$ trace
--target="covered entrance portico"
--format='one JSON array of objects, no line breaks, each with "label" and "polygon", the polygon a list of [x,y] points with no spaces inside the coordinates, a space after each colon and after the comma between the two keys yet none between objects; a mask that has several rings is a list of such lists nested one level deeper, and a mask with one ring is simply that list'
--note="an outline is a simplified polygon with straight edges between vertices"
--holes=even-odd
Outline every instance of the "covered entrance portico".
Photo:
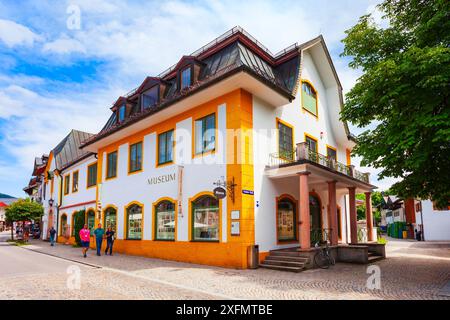
[{"label": "covered entrance portico", "polygon": [[[289,219],[296,224],[294,229],[298,229],[295,239],[301,250],[308,250],[317,242],[328,239],[331,245],[337,245],[339,241],[339,235],[341,235],[342,241],[351,244],[358,244],[358,238],[356,204],[356,193],[366,193],[366,210],[368,237],[368,242],[377,240],[373,230],[371,200],[371,192],[375,187],[366,182],[316,163],[290,163],[273,168],[267,168],[266,173],[270,180],[282,181],[282,185],[298,184],[298,193],[293,201],[298,202],[298,206],[292,205],[294,218]],[[286,215],[286,211],[282,212],[284,216],[280,215],[280,208],[278,204],[277,223]],[[280,225],[277,225],[278,235],[279,236]],[[278,237],[278,241],[282,243],[283,239]],[[294,244],[292,236],[289,243]],[[280,200],[287,197],[279,197]]]}]

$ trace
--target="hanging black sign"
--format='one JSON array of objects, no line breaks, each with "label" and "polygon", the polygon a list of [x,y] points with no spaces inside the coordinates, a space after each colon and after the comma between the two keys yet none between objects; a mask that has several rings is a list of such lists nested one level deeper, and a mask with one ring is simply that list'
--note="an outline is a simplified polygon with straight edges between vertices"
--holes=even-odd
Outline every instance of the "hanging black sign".
[{"label": "hanging black sign", "polygon": [[226,190],[224,188],[220,187],[216,187],[213,191],[214,195],[217,199],[222,199],[226,197]]}]

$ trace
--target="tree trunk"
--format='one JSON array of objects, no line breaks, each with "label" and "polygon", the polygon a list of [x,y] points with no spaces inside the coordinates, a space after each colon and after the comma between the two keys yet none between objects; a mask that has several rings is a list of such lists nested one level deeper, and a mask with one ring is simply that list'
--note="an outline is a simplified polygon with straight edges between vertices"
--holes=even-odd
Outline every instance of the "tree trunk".
[{"label": "tree trunk", "polygon": [[11,240],[14,241],[14,224],[15,223],[11,222]]}]

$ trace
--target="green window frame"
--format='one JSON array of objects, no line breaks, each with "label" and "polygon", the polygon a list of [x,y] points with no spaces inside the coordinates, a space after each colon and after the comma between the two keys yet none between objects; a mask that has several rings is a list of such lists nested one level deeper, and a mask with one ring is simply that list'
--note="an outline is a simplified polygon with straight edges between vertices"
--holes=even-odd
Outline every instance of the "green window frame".
[{"label": "green window frame", "polygon": [[95,225],[95,212],[93,210],[89,210],[87,213],[86,225],[87,224],[88,226],[89,231],[90,229],[90,235],[92,236],[94,235]]},{"label": "green window frame", "polygon": [[109,226],[115,232],[117,232],[117,211],[116,209],[112,207],[109,207],[105,209],[104,216],[104,221],[103,225],[105,229],[106,230]]},{"label": "green window frame", "polygon": [[310,150],[317,153],[318,151],[318,142],[317,140],[312,138],[308,136],[305,137],[305,142],[306,142]]},{"label": "green window frame", "polygon": [[136,204],[132,204],[134,205],[129,206],[126,211],[127,217],[127,232],[126,236],[127,240],[141,240],[142,238],[142,233],[143,211],[141,206]]},{"label": "green window frame", "polygon": [[77,192],[78,190],[79,173],[79,171],[78,170],[73,172],[72,183],[72,192]]},{"label": "green window frame", "polygon": [[175,203],[171,201],[167,200],[163,200],[155,205],[155,240],[175,241]]},{"label": "green window frame", "polygon": [[88,188],[96,185],[97,183],[97,163],[96,163],[89,165],[87,171],[87,186]]},{"label": "green window frame", "polygon": [[334,149],[329,147],[328,145],[327,148],[327,157],[331,159],[331,158],[335,160],[333,161],[337,161],[337,150]]},{"label": "green window frame", "polygon": [[173,136],[174,130],[169,130],[169,131],[162,133],[158,135],[158,165],[164,164],[168,163],[173,162]]},{"label": "green window frame", "polygon": [[67,214],[63,214],[61,217],[60,234],[60,236],[64,236],[66,234],[68,226],[67,221]]},{"label": "green window frame", "polygon": [[316,91],[310,83],[305,81],[302,81],[302,107],[307,111],[317,117],[318,115],[317,97],[317,93]]},{"label": "green window frame", "polygon": [[130,173],[142,170],[142,142],[139,142],[134,144],[130,145],[129,152],[129,173]]},{"label": "green window frame", "polygon": [[202,196],[192,202],[192,220],[191,218],[192,240],[194,241],[219,242],[220,226],[220,219],[219,200],[214,197],[210,196]]},{"label": "green window frame", "polygon": [[70,174],[69,174],[65,176],[64,177],[64,195],[65,195],[69,194],[70,190]]},{"label": "green window frame", "polygon": [[216,136],[216,117],[215,112],[202,118],[195,120],[195,154],[201,154],[215,150]]},{"label": "green window frame", "polygon": [[118,155],[117,151],[115,151],[107,154],[107,174],[106,178],[108,179],[113,178],[117,176],[117,155]]},{"label": "green window frame", "polygon": [[294,154],[293,137],[293,128],[289,126],[284,124],[280,121],[278,121],[279,153],[280,158],[287,159],[293,159]]}]

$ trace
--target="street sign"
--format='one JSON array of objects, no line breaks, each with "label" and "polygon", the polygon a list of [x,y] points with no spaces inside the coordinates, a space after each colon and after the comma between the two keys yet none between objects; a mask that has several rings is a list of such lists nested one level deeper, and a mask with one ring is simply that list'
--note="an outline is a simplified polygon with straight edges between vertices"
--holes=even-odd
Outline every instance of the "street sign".
[{"label": "street sign", "polygon": [[214,195],[217,199],[222,199],[226,197],[226,190],[224,188],[220,187],[216,187],[213,191]]}]

